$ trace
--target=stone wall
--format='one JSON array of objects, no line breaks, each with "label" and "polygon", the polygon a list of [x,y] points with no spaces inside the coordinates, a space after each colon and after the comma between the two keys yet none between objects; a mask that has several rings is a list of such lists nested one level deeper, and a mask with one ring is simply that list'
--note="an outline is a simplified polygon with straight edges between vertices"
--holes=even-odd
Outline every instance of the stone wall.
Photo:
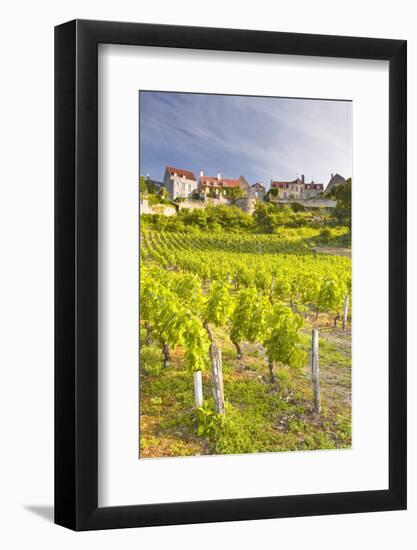
[{"label": "stone wall", "polygon": [[275,202],[278,204],[283,204],[290,205],[294,203],[300,204],[306,208],[332,208],[336,207],[337,203],[335,200],[325,199],[280,199]]},{"label": "stone wall", "polygon": [[243,212],[250,214],[254,213],[256,201],[258,199],[249,197],[244,197],[246,198],[240,198],[235,201],[235,205],[240,208]]},{"label": "stone wall", "polygon": [[177,211],[176,207],[174,206],[162,204],[153,205],[149,206],[149,201],[146,199],[140,199],[140,214],[159,214],[167,216],[172,216],[176,215]]},{"label": "stone wall", "polygon": [[[232,203],[229,199],[223,198],[217,199],[209,198],[207,197],[205,201],[193,200],[189,200],[183,201],[179,203],[179,210],[186,209],[192,210],[199,209],[204,209],[208,205],[231,205]],[[257,199],[253,197],[245,197],[240,199],[235,200],[234,204],[238,207],[244,212],[251,214],[253,213]]]},{"label": "stone wall", "polygon": [[200,209],[204,209],[206,205],[206,202],[199,200],[193,200],[189,199],[181,202],[178,205],[180,210],[186,209],[191,210]]},{"label": "stone wall", "polygon": [[222,197],[216,198],[206,197],[204,201],[202,200],[194,200],[190,199],[179,202],[178,205],[180,210],[187,209],[191,210],[200,209],[204,209],[208,205],[212,205],[216,206],[223,205],[229,205],[232,203],[229,199]]}]

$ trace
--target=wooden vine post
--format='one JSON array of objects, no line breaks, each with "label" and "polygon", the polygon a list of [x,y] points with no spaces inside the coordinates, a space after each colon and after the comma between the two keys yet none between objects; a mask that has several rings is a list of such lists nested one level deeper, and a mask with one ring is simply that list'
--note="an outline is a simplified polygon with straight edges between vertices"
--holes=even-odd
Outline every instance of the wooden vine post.
[{"label": "wooden vine post", "polygon": [[197,408],[203,406],[203,394],[202,379],[202,375],[201,370],[193,372],[194,388],[195,404]]},{"label": "wooden vine post", "polygon": [[344,332],[346,329],[347,319],[348,315],[349,303],[349,296],[347,293],[344,300],[343,315],[343,324],[342,326]]},{"label": "wooden vine post", "polygon": [[225,405],[222,372],[222,358],[221,349],[219,348],[214,340],[213,335],[208,323],[204,320],[203,325],[206,331],[210,341],[209,353],[211,366],[213,393],[215,401],[216,411],[217,414],[225,414]]},{"label": "wooden vine post", "polygon": [[312,351],[311,371],[313,391],[314,407],[314,413],[318,415],[321,411],[320,385],[319,378],[319,340],[318,336],[319,334],[317,329],[313,329],[312,332],[311,353]]}]

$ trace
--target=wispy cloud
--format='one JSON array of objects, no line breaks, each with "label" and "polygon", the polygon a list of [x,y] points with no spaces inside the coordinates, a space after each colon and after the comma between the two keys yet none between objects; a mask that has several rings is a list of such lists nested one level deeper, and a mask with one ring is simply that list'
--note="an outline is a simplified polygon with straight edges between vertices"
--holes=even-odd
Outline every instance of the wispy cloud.
[{"label": "wispy cloud", "polygon": [[226,177],[237,177],[242,174],[251,182],[262,181],[268,185],[270,179],[292,179],[304,172],[307,180],[326,183],[332,173],[338,172],[347,177],[351,175],[352,165],[352,152],[351,103],[339,101],[194,94],[159,92],[140,92],[140,157],[141,173],[148,173],[157,180],[162,178],[165,165],[169,164],[183,168],[191,169],[196,173],[203,168],[207,174],[215,174],[219,169]]}]

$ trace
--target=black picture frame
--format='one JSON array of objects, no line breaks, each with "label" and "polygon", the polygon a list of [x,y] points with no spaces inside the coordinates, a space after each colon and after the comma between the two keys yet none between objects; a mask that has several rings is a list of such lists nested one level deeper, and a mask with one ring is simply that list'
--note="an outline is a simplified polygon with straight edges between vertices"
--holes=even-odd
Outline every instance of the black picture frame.
[{"label": "black picture frame", "polygon": [[[256,519],[378,511],[406,509],[406,112],[406,40],[395,40],[240,30],[79,20],[75,20],[55,27],[55,523],[76,530],[86,530]],[[389,489],[328,494],[315,494],[110,507],[98,507],[98,313],[98,44],[117,44],[346,58],[384,60],[389,61]]]}]

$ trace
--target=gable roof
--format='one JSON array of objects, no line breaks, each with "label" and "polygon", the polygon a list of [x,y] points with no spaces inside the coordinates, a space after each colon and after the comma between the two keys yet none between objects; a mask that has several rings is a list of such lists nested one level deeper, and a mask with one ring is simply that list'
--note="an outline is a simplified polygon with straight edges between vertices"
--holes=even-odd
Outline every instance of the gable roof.
[{"label": "gable roof", "polygon": [[180,177],[184,177],[187,179],[191,180],[196,181],[196,179],[192,171],[180,169],[169,166],[166,166],[166,171],[172,176],[175,174]]},{"label": "gable roof", "polygon": [[265,190],[265,186],[262,183],[258,182],[256,183],[251,185],[252,188],[256,188],[257,189],[261,188]]},{"label": "gable roof", "polygon": [[342,176],[340,174],[336,173],[331,175],[331,178],[326,188],[326,193],[327,193],[331,192],[333,188],[338,186],[341,185],[345,185],[347,184],[347,180]]},{"label": "gable roof", "polygon": [[336,173],[337,174],[332,175],[330,180],[329,183],[333,181],[345,182],[346,182],[346,179],[342,176],[340,174]]}]

